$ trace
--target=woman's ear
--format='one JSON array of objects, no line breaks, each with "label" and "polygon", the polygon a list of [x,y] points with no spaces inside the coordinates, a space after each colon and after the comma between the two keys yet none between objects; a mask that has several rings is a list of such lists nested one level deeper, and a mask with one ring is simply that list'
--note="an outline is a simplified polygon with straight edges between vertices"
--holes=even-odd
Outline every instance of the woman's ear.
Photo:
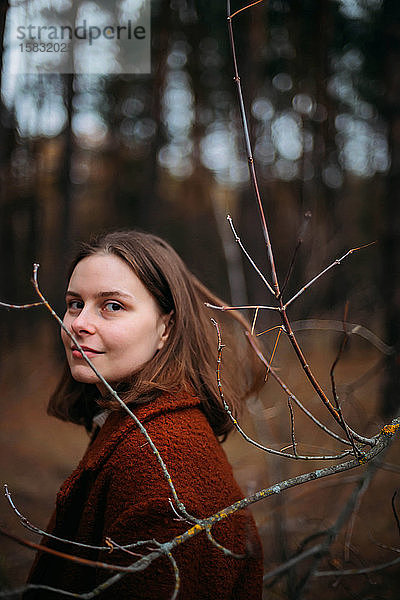
[{"label": "woman's ear", "polygon": [[161,316],[161,325],[160,340],[158,348],[159,350],[163,347],[167,340],[169,336],[172,327],[174,323],[174,312],[173,310],[168,313]]}]

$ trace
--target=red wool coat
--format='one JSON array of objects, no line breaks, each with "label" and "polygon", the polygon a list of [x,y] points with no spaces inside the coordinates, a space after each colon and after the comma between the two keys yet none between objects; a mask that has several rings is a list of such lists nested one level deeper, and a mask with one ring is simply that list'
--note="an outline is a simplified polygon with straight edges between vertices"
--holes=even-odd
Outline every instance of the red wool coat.
[{"label": "red wool coat", "polygon": [[[189,529],[191,525],[177,518],[168,502],[171,492],[158,462],[145,438],[129,415],[112,412],[89,448],[77,468],[65,482],[58,493],[55,513],[49,526],[54,535],[91,545],[104,546],[106,536],[121,545],[143,540],[167,541]],[[134,409],[135,414],[145,426],[166,464],[178,494],[190,514],[199,517],[207,517],[244,496],[233,478],[231,468],[223,451],[200,407],[199,399],[185,393],[178,397],[167,394],[150,403]],[[219,543],[236,553],[247,555],[244,559],[227,556],[209,541],[203,531],[172,551],[180,572],[180,590],[177,600],[260,600],[262,596],[262,552],[254,522],[248,511],[238,511],[212,528],[213,536]],[[30,583],[41,584],[80,593],[88,592],[115,573],[103,569],[83,566],[43,553],[38,555],[30,575]],[[172,596],[175,580],[171,564],[166,557],[159,557],[143,572],[126,576],[99,597],[109,600],[168,600]],[[60,542],[46,541],[48,545],[61,551],[104,562],[128,565],[138,559],[117,550],[111,552],[76,549]],[[23,595],[30,600],[55,600],[60,595],[40,590]],[[147,554],[148,550],[138,548],[137,552]]]}]

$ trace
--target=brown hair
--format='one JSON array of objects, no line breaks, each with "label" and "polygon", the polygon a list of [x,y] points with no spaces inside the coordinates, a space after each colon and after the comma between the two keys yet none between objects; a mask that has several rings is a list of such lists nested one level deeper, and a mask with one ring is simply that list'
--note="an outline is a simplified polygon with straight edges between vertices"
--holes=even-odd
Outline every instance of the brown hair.
[{"label": "brown hair", "polygon": [[[225,347],[223,358],[222,377],[224,395],[234,414],[238,413],[242,400],[262,386],[264,372],[243,334],[243,329],[248,329],[248,322],[238,312],[214,312],[205,306],[205,301],[222,307],[222,302],[209,291],[187,268],[181,259],[168,243],[156,236],[138,231],[116,231],[100,235],[81,246],[69,269],[68,280],[79,261],[88,256],[100,253],[116,255],[126,262],[153,296],[164,314],[174,311],[167,342],[161,350],[126,381],[115,387],[126,404],[141,404],[157,397],[162,391],[175,392],[183,388],[192,389],[200,397],[202,408],[217,436],[227,434],[232,428],[232,423],[222,405],[219,394],[216,377],[217,339],[216,331],[210,319],[213,315],[219,323]],[[113,409],[120,409],[120,405],[112,398],[100,398],[96,385],[77,382],[72,377],[66,361],[63,375],[49,402],[48,412],[56,417],[84,425],[90,430],[93,417],[101,406]]]}]

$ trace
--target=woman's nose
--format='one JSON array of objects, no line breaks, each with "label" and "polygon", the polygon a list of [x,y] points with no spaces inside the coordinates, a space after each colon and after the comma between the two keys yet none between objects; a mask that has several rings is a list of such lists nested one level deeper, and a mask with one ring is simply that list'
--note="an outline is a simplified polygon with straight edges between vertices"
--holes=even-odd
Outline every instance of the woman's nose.
[{"label": "woman's nose", "polygon": [[71,323],[71,327],[75,334],[79,334],[86,333],[93,334],[95,331],[95,326],[93,316],[87,308],[84,308],[75,318]]}]

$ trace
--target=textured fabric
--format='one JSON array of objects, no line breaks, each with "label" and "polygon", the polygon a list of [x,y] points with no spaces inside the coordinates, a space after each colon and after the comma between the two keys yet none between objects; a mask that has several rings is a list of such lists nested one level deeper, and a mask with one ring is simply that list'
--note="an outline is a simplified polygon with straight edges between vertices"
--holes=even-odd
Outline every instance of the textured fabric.
[{"label": "textured fabric", "polygon": [[[170,505],[171,492],[157,460],[145,438],[129,415],[113,412],[90,445],[80,464],[62,486],[57,496],[56,511],[48,527],[55,535],[92,545],[105,545],[105,538],[109,537],[120,545],[145,540],[167,541],[189,529],[191,524],[178,519]],[[134,409],[135,414],[145,426],[166,464],[180,499],[190,514],[199,517],[207,517],[241,498],[242,494],[233,477],[231,468],[222,449],[201,409],[199,399],[186,393],[178,397],[167,394],[148,404]],[[262,552],[254,522],[248,511],[239,511],[214,526],[211,533],[218,542],[235,553],[247,555],[241,559],[226,555],[208,540],[205,533],[201,532],[173,551],[179,570],[181,583],[178,600],[259,600],[262,596]],[[38,555],[31,572],[30,581],[80,593],[89,591],[115,573],[98,568],[86,567],[44,553]],[[109,600],[168,600],[172,596],[175,580],[171,564],[166,557],[159,557],[142,573],[126,576],[99,597]],[[118,550],[112,552],[75,549],[59,542],[47,541],[53,548],[94,560],[127,565],[138,560]],[[25,593],[24,598],[46,600],[58,598],[57,594],[42,591]],[[149,549],[138,548],[136,552],[147,554]],[[152,541],[147,546],[154,548]]]}]

